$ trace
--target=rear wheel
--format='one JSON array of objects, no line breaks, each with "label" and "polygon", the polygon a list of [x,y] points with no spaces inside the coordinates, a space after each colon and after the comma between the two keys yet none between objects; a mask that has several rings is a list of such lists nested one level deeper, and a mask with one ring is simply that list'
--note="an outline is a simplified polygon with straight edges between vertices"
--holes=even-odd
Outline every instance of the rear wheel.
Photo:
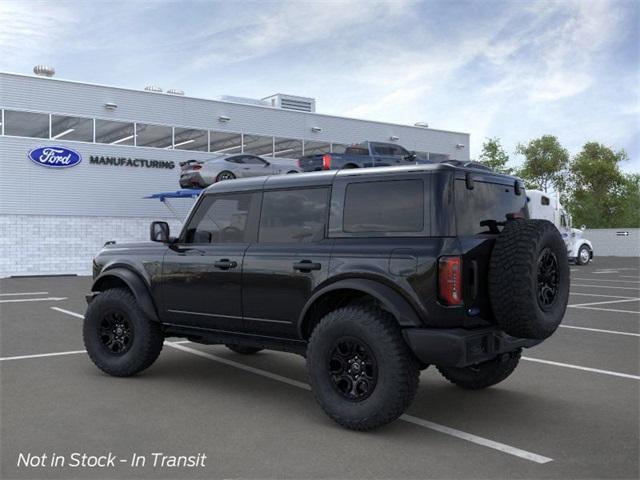
[{"label": "rear wheel", "polygon": [[227,180],[231,180],[236,178],[234,174],[231,172],[227,171],[223,171],[218,174],[216,178],[216,182]]},{"label": "rear wheel", "polygon": [[438,371],[448,380],[452,383],[462,388],[474,390],[486,388],[501,382],[507,378],[514,371],[518,364],[521,354],[521,349],[515,351],[503,354],[491,360],[479,364],[461,368],[455,367],[445,367],[437,366]]},{"label": "rear wheel", "polygon": [[241,354],[248,355],[254,354],[259,352],[264,349],[261,348],[245,346],[237,344],[225,344],[226,347],[234,352]]},{"label": "rear wheel", "polygon": [[582,245],[579,249],[576,261],[578,265],[585,265],[589,263],[591,256],[589,247],[586,245]]},{"label": "rear wheel", "polygon": [[148,319],[138,306],[135,298],[130,291],[120,288],[103,291],[91,302],[86,312],[83,327],[83,339],[88,354],[95,365],[106,373],[115,376],[131,376],[149,367],[158,357],[162,349],[164,337],[160,325]]},{"label": "rear wheel", "polygon": [[406,345],[395,320],[391,315],[372,306],[357,305],[339,309],[327,314],[313,331],[307,348],[307,367],[314,396],[327,415],[344,427],[355,430],[369,430],[393,421],[405,412],[415,396],[419,379],[418,363]]}]

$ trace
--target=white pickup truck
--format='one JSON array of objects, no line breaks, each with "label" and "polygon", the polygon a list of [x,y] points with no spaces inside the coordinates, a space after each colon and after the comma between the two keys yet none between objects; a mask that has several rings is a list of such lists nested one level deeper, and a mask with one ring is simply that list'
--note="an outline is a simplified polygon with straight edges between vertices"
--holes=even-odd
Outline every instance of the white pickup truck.
[{"label": "white pickup truck", "polygon": [[565,210],[556,197],[541,191],[533,190],[527,190],[528,207],[530,218],[548,220],[554,224],[561,233],[567,247],[568,257],[573,260],[579,265],[587,265],[593,258],[594,253],[592,243],[582,236],[586,227],[583,225],[580,229],[572,228],[572,219],[570,214]]}]

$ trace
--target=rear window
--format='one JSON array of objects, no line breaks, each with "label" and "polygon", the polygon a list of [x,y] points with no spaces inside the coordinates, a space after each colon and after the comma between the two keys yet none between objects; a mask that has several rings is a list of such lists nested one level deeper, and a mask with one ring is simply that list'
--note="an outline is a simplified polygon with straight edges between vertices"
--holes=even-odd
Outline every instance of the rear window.
[{"label": "rear window", "polygon": [[424,189],[422,180],[398,180],[357,183],[349,184],[346,189],[343,219],[343,232],[353,233],[376,232],[399,233],[420,232],[424,230]]},{"label": "rear window", "polygon": [[369,151],[367,147],[365,146],[350,146],[352,147],[347,147],[345,151],[345,155],[363,156],[367,156],[369,155]]},{"label": "rear window", "polygon": [[455,184],[456,206],[456,215],[458,235],[473,235],[487,231],[487,227],[480,226],[481,221],[494,220],[498,222],[504,222],[508,213],[518,213],[525,214],[526,204],[526,197],[522,195],[515,195],[513,186],[475,181],[473,190],[466,189],[465,180],[456,180]]}]

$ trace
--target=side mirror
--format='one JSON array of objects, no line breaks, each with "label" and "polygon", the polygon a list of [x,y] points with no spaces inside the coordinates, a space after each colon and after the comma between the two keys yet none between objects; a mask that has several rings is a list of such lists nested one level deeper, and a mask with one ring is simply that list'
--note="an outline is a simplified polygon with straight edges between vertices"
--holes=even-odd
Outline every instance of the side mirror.
[{"label": "side mirror", "polygon": [[170,229],[168,223],[163,221],[153,221],[150,226],[150,240],[156,242],[169,243]]},{"label": "side mirror", "polygon": [[270,162],[265,160],[265,164],[264,167],[267,167],[271,165],[271,164]]}]

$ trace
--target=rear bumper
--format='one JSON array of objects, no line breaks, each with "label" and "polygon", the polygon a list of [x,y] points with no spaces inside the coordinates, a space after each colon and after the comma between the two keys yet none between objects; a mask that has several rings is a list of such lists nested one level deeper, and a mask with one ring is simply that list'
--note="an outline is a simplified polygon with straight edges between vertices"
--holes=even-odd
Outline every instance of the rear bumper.
[{"label": "rear bumper", "polygon": [[426,364],[454,367],[463,367],[487,361],[501,354],[521,348],[528,348],[539,344],[541,340],[526,339],[511,337],[495,327],[477,329],[425,329],[411,328],[403,330],[404,338],[416,357]]},{"label": "rear bumper", "polygon": [[181,175],[179,183],[181,188],[206,187],[205,183],[200,173],[187,173]]}]

